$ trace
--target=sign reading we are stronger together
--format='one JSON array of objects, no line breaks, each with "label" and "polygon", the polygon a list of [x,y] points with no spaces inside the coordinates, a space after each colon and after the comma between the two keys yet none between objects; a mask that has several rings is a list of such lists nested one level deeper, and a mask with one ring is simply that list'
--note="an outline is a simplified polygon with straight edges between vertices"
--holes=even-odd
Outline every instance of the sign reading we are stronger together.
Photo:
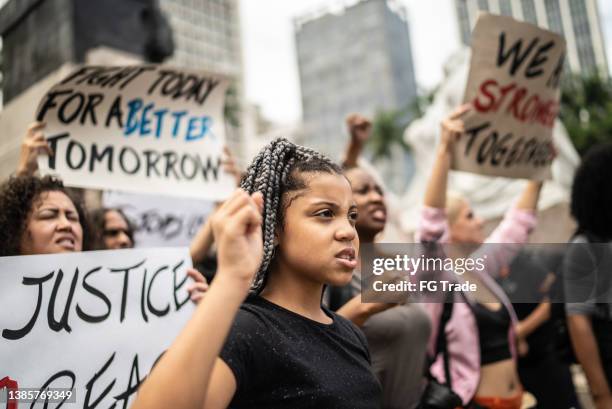
[{"label": "sign reading we are stronger together", "polygon": [[511,18],[483,13],[478,19],[472,35],[472,54],[468,82],[463,102],[472,104],[473,110],[464,117],[466,133],[455,145],[453,155],[453,169],[489,175],[543,180],[550,177],[550,166],[553,159],[552,131],[560,106],[560,81],[565,61],[566,47],[564,39],[553,32],[541,29],[531,24],[519,22]]},{"label": "sign reading we are stronger together", "polygon": [[101,189],[109,189],[179,196],[191,196],[221,201],[229,195],[235,184],[232,177],[224,172],[221,164],[224,141],[223,107],[228,81],[223,78],[196,71],[170,68],[165,66],[129,66],[123,67],[85,66],[76,70],[49,91],[42,100],[37,111],[37,120],[46,122],[46,138],[55,155],[39,157],[39,166],[43,174],[58,174],[68,186]]}]

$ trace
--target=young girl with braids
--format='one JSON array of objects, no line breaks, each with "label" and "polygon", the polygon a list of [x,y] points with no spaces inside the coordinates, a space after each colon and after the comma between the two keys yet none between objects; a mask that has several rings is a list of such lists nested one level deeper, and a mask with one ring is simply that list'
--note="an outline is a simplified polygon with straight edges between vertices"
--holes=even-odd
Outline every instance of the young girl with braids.
[{"label": "young girl with braids", "polygon": [[[359,241],[355,228],[357,214],[350,185],[339,167],[314,151],[279,138],[264,148],[251,164],[241,184],[241,189],[213,216],[212,225],[218,246],[219,262],[218,274],[192,319],[143,385],[134,408],[303,408],[376,408],[380,406],[380,387],[371,371],[365,338],[355,325],[320,305],[324,285],[344,285],[348,283],[356,266]],[[251,293],[237,312],[238,306],[246,294],[247,284],[252,282]],[[260,200],[262,216],[253,211]],[[223,339],[228,332],[227,339],[222,347]]]}]

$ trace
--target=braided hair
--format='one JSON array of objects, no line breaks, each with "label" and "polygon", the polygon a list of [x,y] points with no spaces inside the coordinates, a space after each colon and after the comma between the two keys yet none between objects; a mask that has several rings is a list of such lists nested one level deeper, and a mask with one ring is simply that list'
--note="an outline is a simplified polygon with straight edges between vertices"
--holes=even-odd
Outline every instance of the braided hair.
[{"label": "braided hair", "polygon": [[290,202],[285,207],[283,199],[286,193],[301,190],[307,188],[307,183],[300,177],[300,173],[325,173],[343,175],[342,169],[336,164],[323,155],[309,148],[294,144],[283,138],[278,138],[263,148],[252,161],[242,179],[240,187],[251,194],[257,191],[261,192],[264,198],[262,231],[264,252],[262,262],[253,282],[251,291],[258,293],[262,290],[266,283],[269,268],[274,257],[274,237],[277,228],[283,229],[284,219],[284,211]]}]

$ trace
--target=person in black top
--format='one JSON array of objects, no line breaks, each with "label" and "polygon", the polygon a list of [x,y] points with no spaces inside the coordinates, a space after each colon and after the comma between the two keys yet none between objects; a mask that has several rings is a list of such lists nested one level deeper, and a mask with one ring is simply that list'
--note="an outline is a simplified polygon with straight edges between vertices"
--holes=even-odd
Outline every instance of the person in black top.
[{"label": "person in black top", "polygon": [[[146,382],[146,399],[139,397],[140,408],[184,407],[213,408],[380,408],[380,387],[370,368],[369,356],[364,336],[354,324],[323,307],[321,301],[324,285],[347,285],[357,264],[359,242],[355,227],[357,215],[350,185],[339,167],[316,152],[279,138],[267,146],[256,156],[241,183],[241,188],[250,194],[263,192],[262,242],[241,254],[232,250],[233,258],[221,256],[224,250],[219,242],[219,274],[223,274],[226,264],[246,263],[262,254],[251,288],[251,294],[239,309],[226,341],[210,372],[205,368],[194,369],[192,365],[207,364],[218,339],[225,328],[205,330],[194,318],[153,372]],[[181,384],[181,389],[187,396],[169,390],[164,381],[175,385],[183,382],[202,390],[195,392]],[[202,322],[206,312],[203,308],[215,287],[217,276],[196,312]],[[228,311],[217,310],[223,323],[232,312],[234,299],[230,299]],[[168,406],[162,406],[171,399],[161,395],[169,391],[179,400]],[[181,372],[181,364],[188,366],[189,376]],[[219,228],[231,218],[216,223]],[[197,350],[197,341],[206,352]],[[194,355],[194,364],[190,364],[190,353]],[[213,234],[218,238],[213,219]]]}]

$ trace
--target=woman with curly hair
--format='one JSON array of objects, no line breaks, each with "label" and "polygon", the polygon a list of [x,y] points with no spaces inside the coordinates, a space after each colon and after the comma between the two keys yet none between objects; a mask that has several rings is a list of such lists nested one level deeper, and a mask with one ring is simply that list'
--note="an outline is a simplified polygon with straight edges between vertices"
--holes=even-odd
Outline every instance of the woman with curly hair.
[{"label": "woman with curly hair", "polygon": [[612,143],[607,143],[593,148],[586,154],[574,177],[571,196],[571,212],[578,225],[577,231],[565,255],[563,274],[567,319],[570,336],[576,357],[583,368],[597,409],[612,409],[612,302],[610,276],[612,265],[610,254],[610,244],[612,240],[612,186],[610,182],[612,171]]},{"label": "woman with curly hair", "polygon": [[31,176],[19,176],[11,178],[0,186],[0,256],[28,255],[33,254],[46,254],[81,251],[89,249],[90,237],[84,210],[80,203],[64,186],[60,179],[49,176],[39,178]]}]

